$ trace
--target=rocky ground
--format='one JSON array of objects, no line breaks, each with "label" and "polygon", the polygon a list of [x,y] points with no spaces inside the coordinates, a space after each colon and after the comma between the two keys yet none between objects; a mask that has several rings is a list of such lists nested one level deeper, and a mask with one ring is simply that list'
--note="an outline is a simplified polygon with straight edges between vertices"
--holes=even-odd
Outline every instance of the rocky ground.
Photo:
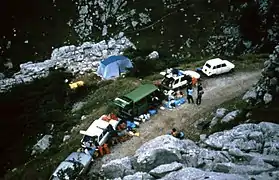
[{"label": "rocky ground", "polygon": [[133,156],[123,158],[112,161],[102,166],[102,171],[107,179],[139,180],[141,179],[150,180],[154,179],[171,180],[179,180],[184,179],[193,180],[202,179],[221,180],[225,179],[230,180],[245,180],[249,179],[258,180],[274,180],[279,178],[279,172],[278,165],[279,165],[278,136],[279,124],[262,122],[258,124],[243,124],[226,131],[215,133],[198,143],[188,140],[179,140],[169,135],[160,136],[144,144],[137,150]]},{"label": "rocky ground", "polygon": [[195,121],[199,119],[201,115],[213,109],[220,104],[225,102],[238,96],[246,91],[254,84],[255,84],[260,76],[260,72],[236,72],[231,74],[227,74],[216,78],[211,78],[204,80],[204,84],[205,92],[201,106],[197,106],[192,104],[185,104],[171,111],[169,110],[162,110],[155,116],[151,120],[141,124],[139,129],[140,137],[135,137],[130,140],[123,143],[117,145],[111,149],[111,154],[105,156],[101,159],[97,160],[92,166],[91,174],[97,171],[101,164],[109,162],[115,159],[131,155],[144,143],[158,136],[166,134],[172,127],[176,127],[178,129],[184,130],[186,136],[193,137],[199,135],[195,127]]}]

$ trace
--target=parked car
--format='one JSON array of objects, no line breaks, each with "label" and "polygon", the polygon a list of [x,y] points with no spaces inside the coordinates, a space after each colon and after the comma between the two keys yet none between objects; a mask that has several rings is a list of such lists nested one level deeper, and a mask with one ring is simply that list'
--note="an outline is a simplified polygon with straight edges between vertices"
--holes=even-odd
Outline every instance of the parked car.
[{"label": "parked car", "polygon": [[92,156],[89,155],[82,152],[73,152],[62,162],[59,165],[56,169],[51,176],[49,180],[59,180],[64,179],[69,180],[76,179],[83,173],[85,173],[89,166],[92,160]]},{"label": "parked car", "polygon": [[164,93],[167,95],[171,92],[176,90],[185,88],[190,81],[191,83],[194,77],[197,81],[200,77],[200,74],[194,71],[189,70],[185,71],[177,69],[170,69],[165,72],[161,72],[160,74],[164,76],[163,80],[161,81],[160,86]]},{"label": "parked car", "polygon": [[102,120],[103,116],[98,119],[94,121],[93,122],[86,131],[82,130],[79,133],[84,135],[81,141],[82,145],[83,144],[86,142],[92,142],[92,144],[96,146],[96,147],[101,146],[107,142],[110,136],[110,133],[114,131],[117,127],[121,120],[120,119],[116,120],[112,119],[108,121]]},{"label": "parked car", "polygon": [[206,62],[202,68],[202,72],[208,76],[212,76],[221,74],[226,73],[232,71],[235,67],[235,65],[230,62],[226,60],[223,60],[219,58],[215,58],[207,61]]}]

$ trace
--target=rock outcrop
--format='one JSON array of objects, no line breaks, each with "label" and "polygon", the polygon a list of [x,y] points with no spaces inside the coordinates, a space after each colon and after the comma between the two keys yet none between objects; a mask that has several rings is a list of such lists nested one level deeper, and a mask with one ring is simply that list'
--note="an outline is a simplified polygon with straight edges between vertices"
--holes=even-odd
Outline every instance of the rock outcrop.
[{"label": "rock outcrop", "polygon": [[41,78],[48,76],[51,69],[63,69],[68,72],[70,72],[74,75],[81,74],[88,72],[92,72],[96,71],[99,61],[109,56],[122,54],[125,49],[130,48],[136,48],[133,44],[129,39],[124,36],[124,33],[120,33],[116,36],[107,41],[103,40],[103,41],[97,43],[91,42],[86,42],[79,46],[73,46],[75,45],[68,46],[64,46],[53,50],[52,54],[50,59],[42,62],[36,63],[28,62],[20,65],[20,71],[14,74],[12,78],[0,79],[0,92],[5,92],[16,84],[27,83],[31,82],[36,79]]},{"label": "rock outcrop", "polygon": [[[253,179],[262,180],[274,180],[279,178],[279,125],[266,122],[262,122],[258,124],[244,124],[234,127],[233,129],[215,133],[207,137],[199,144],[189,140],[179,140],[169,135],[160,136],[142,145],[136,152],[134,156],[116,160],[102,166],[105,178],[110,179],[160,179],[164,180],[199,179],[208,179],[221,180],[225,179],[232,180],[238,179],[239,180]],[[130,173],[128,176],[126,172]]]},{"label": "rock outcrop", "polygon": [[246,92],[242,99],[249,103],[251,106],[263,104],[267,105],[272,102],[273,99],[278,95],[279,91],[279,84],[278,80],[279,76],[279,45],[277,45],[267,61],[266,60],[264,64],[264,68],[262,71],[262,76],[256,85]]},{"label": "rock outcrop", "polygon": [[137,9],[133,9],[127,8],[129,1],[121,0],[115,0],[109,1],[101,0],[93,1],[93,2],[86,0],[78,0],[76,3],[79,16],[78,21],[74,22],[73,27],[76,32],[81,40],[90,39],[95,32],[98,32],[98,35],[105,36],[109,35],[113,30],[115,33],[115,29],[129,30],[138,28],[149,23],[151,20],[149,16],[149,12],[152,9],[145,9],[143,12]]}]

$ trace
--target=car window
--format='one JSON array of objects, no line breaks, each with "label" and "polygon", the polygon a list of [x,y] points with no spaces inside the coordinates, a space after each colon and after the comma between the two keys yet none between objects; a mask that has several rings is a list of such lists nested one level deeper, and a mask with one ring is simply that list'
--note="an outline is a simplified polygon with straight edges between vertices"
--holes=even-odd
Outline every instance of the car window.
[{"label": "car window", "polygon": [[180,79],[175,80],[174,84],[176,84],[180,81],[179,80]]},{"label": "car window", "polygon": [[169,78],[165,77],[162,82],[162,84],[168,86],[168,85],[173,83],[174,79],[173,78]]},{"label": "car window", "polygon": [[188,79],[186,75],[182,77],[181,80],[182,81],[184,81]]},{"label": "car window", "polygon": [[217,65],[217,68],[221,68],[221,65]]},{"label": "car window", "polygon": [[216,66],[214,66],[213,69],[216,69]]},{"label": "car window", "polygon": [[211,66],[207,63],[204,65],[209,68],[211,68]]},{"label": "car window", "polygon": [[222,63],[222,67],[226,67],[226,66],[225,62],[223,65]]}]

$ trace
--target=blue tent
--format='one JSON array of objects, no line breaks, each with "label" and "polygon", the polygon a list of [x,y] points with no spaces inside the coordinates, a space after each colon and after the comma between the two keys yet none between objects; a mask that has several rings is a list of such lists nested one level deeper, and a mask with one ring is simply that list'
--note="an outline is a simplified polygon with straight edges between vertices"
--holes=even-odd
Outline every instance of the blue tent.
[{"label": "blue tent", "polygon": [[132,68],[133,66],[131,60],[124,56],[111,56],[101,61],[97,71],[97,74],[105,79],[109,79],[117,77],[119,77],[121,73],[122,73],[126,72],[127,68]]}]

